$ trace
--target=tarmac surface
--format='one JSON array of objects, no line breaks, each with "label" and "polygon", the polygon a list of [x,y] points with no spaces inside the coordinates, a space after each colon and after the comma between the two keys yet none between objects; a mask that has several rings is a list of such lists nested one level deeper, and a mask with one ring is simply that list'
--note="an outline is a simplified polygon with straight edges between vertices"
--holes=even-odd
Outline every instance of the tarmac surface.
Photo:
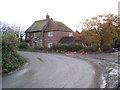
[{"label": "tarmac surface", "polygon": [[15,71],[11,73],[4,75],[3,74],[2,81],[2,87],[5,88],[95,88],[95,84],[94,86],[95,80],[94,82],[95,74],[96,74],[94,69],[92,65],[86,61],[84,61],[80,59],[66,56],[62,55],[53,54],[47,53],[29,52],[24,52],[20,51],[19,54],[25,58],[27,59],[28,63],[27,63],[21,68],[17,70],[19,71]]},{"label": "tarmac surface", "polygon": [[81,59],[90,63],[92,63],[90,64],[94,67],[96,75],[95,78],[95,84],[97,85],[94,85],[98,87],[96,88],[116,88],[120,87],[120,62],[119,64],[120,60],[120,52],[116,52],[112,53],[88,53],[83,55],[79,54],[67,54],[67,56],[68,56],[76,58]]}]

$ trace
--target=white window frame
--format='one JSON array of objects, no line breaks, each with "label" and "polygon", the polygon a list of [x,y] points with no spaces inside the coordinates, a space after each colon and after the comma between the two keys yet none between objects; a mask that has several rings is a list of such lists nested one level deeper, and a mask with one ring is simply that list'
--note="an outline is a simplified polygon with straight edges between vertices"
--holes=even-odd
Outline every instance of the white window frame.
[{"label": "white window frame", "polygon": [[73,36],[72,32],[69,32],[69,37]]},{"label": "white window frame", "polygon": [[27,40],[29,37],[29,33],[27,33]]},{"label": "white window frame", "polygon": [[53,32],[48,32],[48,37],[53,37]]},{"label": "white window frame", "polygon": [[33,36],[34,39],[37,38],[36,33],[34,31]]},{"label": "white window frame", "polygon": [[43,41],[44,40],[40,39],[40,46],[43,46]]},{"label": "white window frame", "polygon": [[53,43],[48,43],[48,48],[51,48],[53,45]]}]

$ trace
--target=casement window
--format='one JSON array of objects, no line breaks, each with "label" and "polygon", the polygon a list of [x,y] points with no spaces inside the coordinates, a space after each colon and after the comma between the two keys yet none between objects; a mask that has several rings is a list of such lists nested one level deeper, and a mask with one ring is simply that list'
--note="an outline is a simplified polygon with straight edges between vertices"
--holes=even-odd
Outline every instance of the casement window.
[{"label": "casement window", "polygon": [[53,36],[53,32],[48,32],[48,37],[52,37]]},{"label": "casement window", "polygon": [[33,37],[34,39],[37,38],[36,33],[33,33]]},{"label": "casement window", "polygon": [[69,37],[73,36],[71,31],[70,33],[69,31]]},{"label": "casement window", "polygon": [[27,40],[29,37],[29,33],[27,33]]},{"label": "casement window", "polygon": [[53,44],[52,43],[48,43],[48,48],[51,48]]},{"label": "casement window", "polygon": [[38,45],[38,41],[34,41],[33,43],[33,47],[37,47]]},{"label": "casement window", "polygon": [[44,40],[40,39],[40,44],[41,48],[43,45],[43,41]]}]

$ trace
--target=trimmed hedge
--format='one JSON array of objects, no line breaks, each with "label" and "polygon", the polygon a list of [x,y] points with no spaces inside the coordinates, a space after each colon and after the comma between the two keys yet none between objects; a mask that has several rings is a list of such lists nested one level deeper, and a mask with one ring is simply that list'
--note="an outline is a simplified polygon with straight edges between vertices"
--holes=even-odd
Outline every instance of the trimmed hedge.
[{"label": "trimmed hedge", "polygon": [[30,49],[34,50],[38,50],[43,51],[48,49],[44,47],[35,47]]},{"label": "trimmed hedge", "polygon": [[19,49],[25,49],[29,48],[28,44],[24,42],[22,42],[21,44],[20,42]]},{"label": "trimmed hedge", "polygon": [[[74,52],[74,51],[78,52],[83,49],[88,52],[97,52],[98,50],[99,45],[98,47],[98,45],[84,46],[80,44],[68,44],[70,45],[66,44],[58,44],[54,45],[51,49],[53,50],[51,51],[62,52],[60,51],[69,52]],[[104,49],[103,51],[105,51]],[[107,51],[107,50],[106,49],[106,51]]]},{"label": "trimmed hedge", "polygon": [[84,51],[85,50],[88,52],[96,52],[97,51],[99,46],[97,45],[91,45],[93,46],[88,46],[84,47]]},{"label": "trimmed hedge", "polygon": [[75,51],[79,51],[84,48],[83,47],[83,46],[79,44],[68,44],[70,45],[66,44],[58,44],[54,45],[51,49],[54,51],[58,51],[57,52],[63,51],[67,52],[70,51],[71,52]]},{"label": "trimmed hedge", "polygon": [[40,47],[28,48],[24,49],[23,47],[23,50],[34,51],[48,51],[52,52],[50,51],[57,52],[63,52],[61,51],[66,52],[75,52],[73,51],[78,52],[83,49],[84,50],[88,52],[98,52],[98,48],[100,47],[103,53],[104,52],[111,52],[112,47],[111,46],[101,45],[103,46],[98,45],[84,46],[80,44],[57,44],[55,45],[54,45],[50,48],[44,47]]},{"label": "trimmed hedge", "polygon": [[102,51],[105,52],[111,52],[112,50],[112,46],[108,45],[110,46],[106,45],[102,45],[101,48]]}]

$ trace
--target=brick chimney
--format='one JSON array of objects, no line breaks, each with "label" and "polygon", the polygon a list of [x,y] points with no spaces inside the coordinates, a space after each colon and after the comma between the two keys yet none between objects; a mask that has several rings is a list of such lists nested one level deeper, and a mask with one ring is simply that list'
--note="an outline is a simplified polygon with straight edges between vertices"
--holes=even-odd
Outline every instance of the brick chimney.
[{"label": "brick chimney", "polygon": [[46,19],[47,21],[49,18],[49,16],[47,12]]}]

